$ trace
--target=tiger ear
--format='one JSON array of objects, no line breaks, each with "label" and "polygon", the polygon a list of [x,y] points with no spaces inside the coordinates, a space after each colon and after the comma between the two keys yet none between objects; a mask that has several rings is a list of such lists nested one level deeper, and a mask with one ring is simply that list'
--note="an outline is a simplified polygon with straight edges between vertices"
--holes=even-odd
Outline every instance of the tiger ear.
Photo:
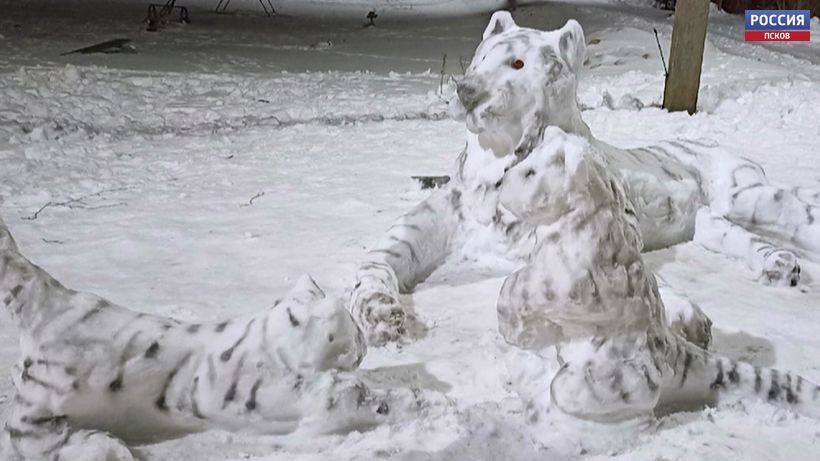
[{"label": "tiger ear", "polygon": [[483,34],[483,40],[486,40],[488,37],[502,33],[512,29],[517,28],[517,27],[509,11],[496,11],[492,16]]},{"label": "tiger ear", "polygon": [[585,39],[583,30],[581,26],[576,20],[570,19],[560,30],[559,49],[562,58],[569,66],[572,71],[577,74],[583,64],[585,53]]}]

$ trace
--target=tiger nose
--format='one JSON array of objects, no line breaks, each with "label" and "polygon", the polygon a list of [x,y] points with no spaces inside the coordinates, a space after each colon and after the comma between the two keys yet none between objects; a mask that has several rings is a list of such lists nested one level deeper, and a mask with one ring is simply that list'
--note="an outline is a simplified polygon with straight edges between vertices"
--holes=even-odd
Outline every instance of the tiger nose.
[{"label": "tiger nose", "polygon": [[457,94],[462,104],[468,112],[473,110],[480,103],[483,98],[482,94],[476,87],[466,83],[462,83],[457,86]]}]

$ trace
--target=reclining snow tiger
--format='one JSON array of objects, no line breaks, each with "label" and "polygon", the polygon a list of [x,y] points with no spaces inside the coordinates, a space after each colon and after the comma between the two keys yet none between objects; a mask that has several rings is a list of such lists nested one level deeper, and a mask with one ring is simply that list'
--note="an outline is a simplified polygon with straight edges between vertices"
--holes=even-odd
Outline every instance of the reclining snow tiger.
[{"label": "reclining snow tiger", "polygon": [[499,330],[508,343],[538,352],[555,345],[561,367],[551,381],[548,402],[535,402],[538,409],[552,408],[575,418],[605,424],[629,422],[639,427],[650,420],[657,405],[708,404],[726,397],[750,396],[815,417],[820,417],[820,387],[795,374],[760,368],[709,353],[668,327],[662,300],[653,274],[643,265],[640,227],[633,204],[628,200],[621,185],[606,162],[606,154],[582,137],[570,135],[555,127],[547,127],[540,144],[504,176],[500,203],[516,217],[538,228],[541,235],[529,263],[506,277],[498,301]]},{"label": "reclining snow tiger", "polygon": [[327,298],[311,278],[305,277],[271,308],[258,314],[211,324],[187,323],[131,311],[94,295],[68,289],[21,255],[5,224],[0,219],[0,300],[20,331],[21,356],[11,373],[17,392],[0,436],[0,460],[124,461],[133,459],[123,440],[141,442],[214,428],[276,434],[295,432],[322,433],[363,429],[427,410],[425,393],[412,389],[380,390],[368,388],[354,372],[366,352],[364,338],[340,300]]},{"label": "reclining snow tiger", "polygon": [[359,267],[348,307],[373,345],[402,337],[406,315],[398,295],[410,291],[448,258],[471,258],[471,253],[492,252],[519,264],[530,259],[536,230],[497,204],[507,170],[528,156],[551,125],[582,137],[603,154],[604,162],[620,180],[639,220],[645,250],[656,250],[694,239],[705,247],[744,260],[766,284],[796,285],[801,272],[796,253],[774,241],[788,243],[793,249],[820,254],[820,199],[820,192],[803,189],[785,189],[771,185],[758,164],[726,153],[711,143],[672,141],[648,148],[623,150],[596,140],[582,119],[576,100],[577,77],[584,61],[585,43],[582,27],[573,20],[554,32],[518,27],[508,12],[494,13],[462,81],[458,84],[458,99],[466,112],[467,139],[464,151],[459,155],[453,179],[397,221]]}]

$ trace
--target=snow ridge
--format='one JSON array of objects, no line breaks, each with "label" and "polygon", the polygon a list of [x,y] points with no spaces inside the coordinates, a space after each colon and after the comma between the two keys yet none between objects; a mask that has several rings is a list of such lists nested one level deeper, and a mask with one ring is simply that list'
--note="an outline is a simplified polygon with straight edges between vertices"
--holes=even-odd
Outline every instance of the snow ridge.
[{"label": "snow ridge", "polygon": [[412,99],[402,96],[408,91],[436,87],[436,77],[425,74],[400,78],[397,74],[376,78],[360,73],[328,73],[283,74],[269,78],[239,77],[215,75],[192,77],[181,74],[154,74],[68,66],[47,70],[24,68],[13,74],[0,75],[0,88],[6,96],[0,103],[0,135],[16,143],[56,140],[69,134],[80,133],[90,137],[106,136],[110,139],[122,139],[132,135],[147,136],[214,134],[256,127],[275,128],[314,124],[335,126],[395,120],[442,120],[448,117],[446,103],[429,90],[426,98]]}]

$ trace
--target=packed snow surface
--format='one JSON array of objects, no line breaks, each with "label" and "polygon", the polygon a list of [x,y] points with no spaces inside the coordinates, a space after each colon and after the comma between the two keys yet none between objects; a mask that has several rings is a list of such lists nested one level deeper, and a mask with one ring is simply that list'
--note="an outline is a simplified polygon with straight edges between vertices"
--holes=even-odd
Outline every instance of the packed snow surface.
[{"label": "packed snow surface", "polygon": [[[464,140],[464,126],[447,115],[448,74],[460,74],[486,26],[486,15],[418,22],[384,21],[368,29],[359,22],[319,22],[247,12],[212,15],[209,2],[191,1],[193,23],[152,33],[141,31],[144,3],[4,2],[0,28],[0,211],[25,254],[71,288],[94,292],[133,309],[194,321],[212,321],[265,309],[307,272],[331,295],[338,295],[351,284],[355,263],[397,217],[426,196],[409,176],[448,173]],[[458,415],[346,435],[263,437],[212,431],[137,447],[146,460],[483,459],[580,459],[599,435],[591,429],[571,437],[529,419],[519,394],[536,393],[558,366],[506,345],[498,333],[495,302],[503,277],[480,282],[471,268],[446,266],[404,300],[418,319],[408,341],[369,350],[362,366],[366,377],[385,386],[415,385],[447,394]],[[763,165],[772,183],[820,188],[820,49],[817,44],[747,44],[742,41],[742,17],[711,14],[698,112],[694,117],[659,109],[664,77],[652,28],[657,28],[667,57],[672,24],[667,12],[618,4],[546,4],[520,7],[515,18],[522,25],[544,29],[556,28],[572,17],[583,25],[589,45],[578,93],[584,116],[595,136],[620,147],[637,147],[680,137],[715,139]],[[808,261],[800,288],[766,287],[755,281],[744,265],[689,243],[646,255],[649,266],[679,295],[698,304],[714,320],[715,351],[762,366],[777,366],[820,382],[820,270]],[[628,444],[612,440],[606,453],[620,459],[811,459],[820,457],[820,423],[753,400],[735,404],[659,416],[659,424]],[[131,38],[136,54],[59,55],[63,52],[117,37]],[[17,335],[7,318],[0,322],[0,368],[7,370],[18,355]],[[0,382],[0,405],[14,398],[10,378]]]}]

